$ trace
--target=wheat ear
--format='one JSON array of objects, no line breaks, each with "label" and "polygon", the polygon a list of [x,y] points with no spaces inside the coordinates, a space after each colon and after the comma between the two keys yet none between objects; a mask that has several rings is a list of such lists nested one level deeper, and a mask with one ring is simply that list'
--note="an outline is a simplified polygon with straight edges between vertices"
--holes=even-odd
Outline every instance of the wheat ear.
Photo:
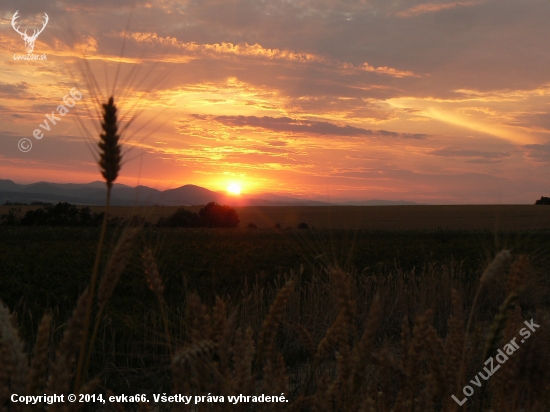
[{"label": "wheat ear", "polygon": [[0,368],[7,370],[8,379],[11,383],[12,393],[19,394],[25,394],[26,384],[28,374],[28,360],[24,350],[24,346],[17,331],[13,326],[11,322],[11,316],[7,307],[0,301],[0,348],[3,349],[4,365],[0,365]]},{"label": "wheat ear", "polygon": [[253,390],[254,381],[252,372],[252,368],[255,352],[253,333],[252,329],[249,327],[244,331],[240,328],[237,330],[234,343],[233,355],[234,361],[234,391],[240,391],[246,395],[250,394]]},{"label": "wheat ear", "polygon": [[151,290],[154,292],[158,299],[165,330],[165,334],[170,354],[170,359],[173,359],[173,352],[171,342],[171,338],[168,325],[168,321],[165,310],[165,305],[163,296],[164,288],[158,269],[158,267],[150,248],[146,247],[142,255],[146,277]]},{"label": "wheat ear", "polygon": [[499,309],[499,313],[495,317],[484,351],[483,360],[485,360],[494,355],[498,348],[498,343],[502,340],[504,331],[509,315],[509,311],[514,308],[518,296],[516,292],[511,292]]},{"label": "wheat ear", "polygon": [[480,284],[478,288],[471,307],[468,322],[466,327],[465,338],[456,386],[456,392],[460,392],[460,387],[464,371],[467,348],[467,345],[469,333],[475,311],[478,298],[482,289],[488,282],[502,271],[505,265],[511,259],[511,254],[509,250],[501,250],[495,257],[485,270],[480,280]]},{"label": "wheat ear", "polygon": [[51,366],[51,370],[46,388],[46,392],[50,394],[61,394],[68,393],[70,380],[73,376],[74,361],[84,334],[84,320],[87,307],[91,298],[88,288],[80,296],[72,315],[69,320],[56,354],[56,360]]},{"label": "wheat ear", "polygon": [[277,327],[281,320],[286,304],[294,289],[294,281],[290,279],[278,293],[269,311],[263,324],[258,349],[258,359],[267,358],[271,355],[273,338],[274,338],[277,331]]},{"label": "wheat ear", "polygon": [[382,315],[382,306],[379,297],[376,296],[371,305],[369,312],[369,317],[364,330],[361,340],[355,349],[355,362],[353,367],[352,384],[352,393],[355,394],[361,387],[365,380],[365,370],[371,359],[371,356]]},{"label": "wheat ear", "polygon": [[0,405],[5,405],[9,398],[10,392],[8,385],[9,379],[9,372],[7,366],[9,361],[6,346],[0,343]]},{"label": "wheat ear", "polygon": [[46,376],[48,361],[48,354],[50,335],[50,329],[52,318],[50,314],[44,315],[39,326],[34,351],[34,356],[31,363],[27,388],[27,392],[29,395],[33,395],[41,393],[46,380]]},{"label": "wheat ear", "polygon": [[118,133],[118,127],[117,108],[114,102],[114,98],[110,97],[107,104],[103,104],[103,117],[102,128],[104,132],[100,136],[100,141],[98,144],[100,151],[99,165],[103,176],[107,184],[108,188],[111,188],[113,183],[117,178],[120,170],[122,157],[121,152],[121,146],[119,143],[120,136]]},{"label": "wheat ear", "polygon": [[511,266],[510,271],[506,285],[506,294],[508,295],[513,292],[517,292],[524,286],[527,279],[529,267],[529,258],[525,255],[520,255],[517,259]]}]

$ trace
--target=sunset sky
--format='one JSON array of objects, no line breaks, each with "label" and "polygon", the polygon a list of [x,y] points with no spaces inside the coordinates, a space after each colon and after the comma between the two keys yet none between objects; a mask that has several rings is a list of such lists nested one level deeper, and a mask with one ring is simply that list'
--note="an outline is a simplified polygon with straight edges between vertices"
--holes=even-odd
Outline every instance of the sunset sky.
[{"label": "sunset sky", "polygon": [[[83,183],[100,180],[93,147],[99,122],[93,88],[85,81],[86,62],[104,101],[109,97],[117,72],[115,98],[122,114],[138,115],[124,133],[125,161],[118,183],[168,189],[191,183],[221,192],[231,184],[239,184],[243,194],[272,193],[323,200],[405,200],[437,204],[474,203],[532,203],[542,195],[550,196],[550,2],[546,0],[415,1],[401,0],[169,0],[150,1],[74,0],[41,1],[2,0],[0,7],[0,178],[22,183],[43,181]],[[33,54],[47,56],[47,61],[14,60],[14,55],[27,55],[24,42],[11,26],[12,17],[18,9],[20,30],[41,28],[44,12],[50,19],[37,39]],[[39,141],[32,134],[59,105],[73,87],[84,95]],[[30,139],[33,149],[25,153],[17,147],[22,138]]]}]

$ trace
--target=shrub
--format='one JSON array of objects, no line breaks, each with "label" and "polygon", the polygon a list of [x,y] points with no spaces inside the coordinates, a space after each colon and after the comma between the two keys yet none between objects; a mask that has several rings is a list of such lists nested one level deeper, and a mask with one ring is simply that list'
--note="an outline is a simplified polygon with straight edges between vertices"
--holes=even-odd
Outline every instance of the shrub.
[{"label": "shrub", "polygon": [[238,215],[234,209],[227,205],[220,205],[214,202],[210,202],[198,212],[205,226],[210,227],[237,227],[240,222]]},{"label": "shrub", "polygon": [[0,224],[7,225],[16,225],[20,224],[26,226],[37,226],[41,225],[50,226],[100,226],[103,218],[103,213],[92,213],[90,207],[84,207],[80,209],[76,206],[65,202],[60,202],[52,207],[47,205],[33,210],[29,210],[21,217],[21,210],[17,208],[10,208],[9,212],[0,217]]},{"label": "shrub", "polygon": [[309,229],[309,227],[307,223],[303,222],[299,224],[298,223],[298,228],[301,229]]},{"label": "shrub", "polygon": [[66,202],[61,202],[51,207],[44,207],[47,211],[48,219],[50,225],[57,226],[62,226],[66,225],[73,226],[79,224],[79,212],[78,208],[74,205],[70,204]]},{"label": "shrub", "polygon": [[92,213],[90,208],[88,207],[83,207],[78,213],[79,217],[79,221],[81,225],[87,226],[91,225],[92,219]]},{"label": "shrub", "polygon": [[250,229],[257,229],[257,225],[253,223],[249,223],[247,227]]},{"label": "shrub", "polygon": [[27,211],[23,217],[19,222],[23,225],[28,225],[32,226],[37,225],[43,225],[47,223],[47,214],[43,207],[38,209]]},{"label": "shrub", "polygon": [[172,215],[167,218],[160,218],[156,226],[177,227],[199,227],[203,225],[201,218],[198,214],[192,212],[182,207],[178,209]]},{"label": "shrub", "polygon": [[0,225],[16,225],[20,220],[21,208],[11,207],[8,212],[7,214],[3,214],[0,218]]},{"label": "shrub", "polygon": [[281,229],[281,227],[280,223],[278,223],[274,225],[274,229]]}]

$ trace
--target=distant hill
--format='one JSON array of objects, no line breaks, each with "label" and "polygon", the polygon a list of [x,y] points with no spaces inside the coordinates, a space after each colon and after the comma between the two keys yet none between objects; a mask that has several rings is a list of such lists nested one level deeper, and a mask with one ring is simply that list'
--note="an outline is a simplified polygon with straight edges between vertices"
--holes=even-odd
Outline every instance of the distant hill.
[{"label": "distant hill", "polygon": [[[212,201],[233,206],[326,206],[339,204],[344,205],[401,205],[416,204],[412,202],[375,200],[346,202],[324,202],[278,195],[267,193],[251,196],[243,194],[239,196],[232,196],[222,192],[215,192],[199,186],[189,184],[173,189],[162,191],[144,186],[131,187],[123,184],[114,184],[110,203],[114,206],[149,206],[153,205],[178,206],[204,205]],[[65,202],[78,205],[104,205],[106,190],[105,183],[100,181],[83,184],[64,184],[44,182],[29,184],[17,184],[10,180],[0,180],[0,204],[7,202],[19,203],[46,202],[50,203]]]}]

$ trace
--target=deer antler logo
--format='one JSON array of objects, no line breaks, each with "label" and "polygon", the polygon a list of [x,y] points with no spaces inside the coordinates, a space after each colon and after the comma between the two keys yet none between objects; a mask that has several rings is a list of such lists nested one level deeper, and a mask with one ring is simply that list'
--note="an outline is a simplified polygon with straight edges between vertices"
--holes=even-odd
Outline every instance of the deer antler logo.
[{"label": "deer antler logo", "polygon": [[16,11],[12,18],[11,22],[12,26],[16,32],[20,34],[22,38],[25,42],[25,46],[28,54],[30,54],[34,51],[35,42],[39,34],[43,31],[47,24],[49,20],[48,14],[44,13],[44,19],[43,26],[40,30],[35,30],[32,36],[27,36],[27,29],[22,33],[19,29],[20,26],[15,26],[16,19],[18,18],[18,11]]}]

